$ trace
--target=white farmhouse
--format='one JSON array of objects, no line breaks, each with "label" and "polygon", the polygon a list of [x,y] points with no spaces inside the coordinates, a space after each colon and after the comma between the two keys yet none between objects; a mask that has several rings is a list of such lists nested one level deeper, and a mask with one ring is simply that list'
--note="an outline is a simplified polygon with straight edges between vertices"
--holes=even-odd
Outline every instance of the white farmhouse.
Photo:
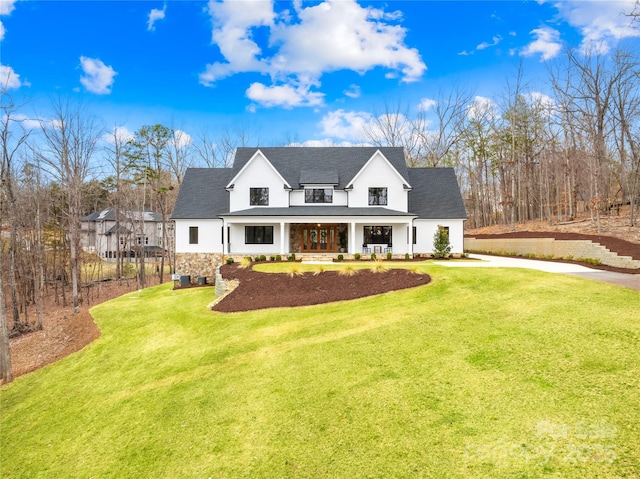
[{"label": "white farmhouse", "polygon": [[463,225],[467,215],[453,168],[407,168],[403,149],[392,147],[268,147],[263,148],[238,148],[232,168],[190,168],[186,172],[172,216],[175,227],[176,270],[179,274],[213,275],[212,269],[227,256],[282,255],[283,259],[290,255],[321,254],[333,256],[343,252],[347,258],[358,253],[368,256],[373,253],[383,257],[390,252],[394,258],[432,253],[434,235],[439,225],[448,228],[452,253],[463,253]]}]

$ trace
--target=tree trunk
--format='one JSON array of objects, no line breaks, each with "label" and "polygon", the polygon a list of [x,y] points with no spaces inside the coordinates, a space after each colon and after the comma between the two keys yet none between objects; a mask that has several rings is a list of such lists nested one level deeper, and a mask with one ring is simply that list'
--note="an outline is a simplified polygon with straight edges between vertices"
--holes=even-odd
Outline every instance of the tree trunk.
[{"label": "tree trunk", "polygon": [[10,347],[8,333],[6,310],[5,303],[2,278],[3,276],[3,268],[1,258],[0,260],[0,383],[10,383],[13,379],[13,373],[12,369]]}]

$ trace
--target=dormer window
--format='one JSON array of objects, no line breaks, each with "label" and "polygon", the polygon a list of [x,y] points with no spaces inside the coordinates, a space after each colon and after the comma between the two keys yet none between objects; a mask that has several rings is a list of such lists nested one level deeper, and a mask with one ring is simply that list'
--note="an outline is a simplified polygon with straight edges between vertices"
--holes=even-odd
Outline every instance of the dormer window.
[{"label": "dormer window", "polygon": [[305,203],[333,203],[333,188],[305,188]]},{"label": "dormer window", "polygon": [[269,206],[269,188],[250,188],[250,206]]},{"label": "dormer window", "polygon": [[368,205],[387,205],[387,187],[370,187],[368,197]]}]

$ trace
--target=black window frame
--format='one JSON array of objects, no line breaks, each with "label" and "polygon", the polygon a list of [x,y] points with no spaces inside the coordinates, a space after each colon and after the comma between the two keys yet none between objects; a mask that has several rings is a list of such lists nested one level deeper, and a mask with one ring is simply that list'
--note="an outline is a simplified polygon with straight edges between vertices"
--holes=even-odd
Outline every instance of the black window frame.
[{"label": "black window frame", "polygon": [[370,226],[363,226],[363,244],[378,244],[391,245],[393,240],[393,229],[392,225],[374,225]]},{"label": "black window frame", "polygon": [[274,226],[258,225],[249,226],[245,226],[245,244],[274,244],[273,237]]},{"label": "black window frame", "polygon": [[250,197],[249,202],[251,206],[269,206],[269,187],[251,187],[250,190]]},{"label": "black window frame", "polygon": [[368,204],[371,206],[384,206],[388,205],[388,187],[369,187],[368,192]]},{"label": "black window frame", "polygon": [[189,244],[198,244],[199,238],[199,227],[197,226],[190,226],[189,229]]},{"label": "black window frame", "polygon": [[305,188],[305,203],[310,204],[319,204],[333,203],[333,188]]}]

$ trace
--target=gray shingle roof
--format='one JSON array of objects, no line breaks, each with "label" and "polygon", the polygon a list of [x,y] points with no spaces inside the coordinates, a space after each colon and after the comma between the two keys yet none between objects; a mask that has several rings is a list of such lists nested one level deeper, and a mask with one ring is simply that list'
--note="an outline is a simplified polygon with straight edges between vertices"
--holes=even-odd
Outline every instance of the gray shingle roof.
[{"label": "gray shingle roof", "polygon": [[[108,209],[93,212],[88,215],[81,218],[80,221],[86,222],[107,221],[116,221],[115,208],[106,208]],[[144,221],[151,222],[162,222],[162,216],[160,213],[149,211],[144,211],[143,213]],[[139,211],[126,211],[120,210],[120,218],[122,221],[135,219],[140,217]]]},{"label": "gray shingle roof", "polygon": [[408,181],[406,163],[403,149],[398,147],[259,147],[251,148],[238,148],[234,162],[233,171],[235,176],[259,149],[267,158],[289,184],[294,188],[300,188],[302,171],[316,171],[320,170],[337,176],[337,189],[344,189],[370,158],[379,150],[404,178]]},{"label": "gray shingle roof", "polygon": [[216,218],[229,211],[229,194],[224,188],[233,177],[231,168],[188,168],[183,179],[171,219],[203,219]]},{"label": "gray shingle roof", "polygon": [[409,180],[413,188],[409,195],[409,211],[416,214],[420,219],[466,219],[467,217],[458,182],[453,168],[409,168]]},{"label": "gray shingle roof", "polygon": [[413,189],[409,192],[409,213],[374,207],[352,208],[337,206],[298,206],[286,208],[255,208],[229,213],[229,194],[224,188],[255,153],[259,148],[238,148],[233,168],[189,168],[183,180],[172,216],[173,219],[206,219],[228,216],[415,216],[426,219],[466,219],[466,213],[455,174],[453,168],[407,168],[402,148],[350,147],[328,147],[314,148],[279,147],[275,148],[260,148],[272,164],[292,187],[299,189],[301,178],[331,184],[334,178],[337,182],[336,189],[344,189],[351,180],[378,149],[411,185]]},{"label": "gray shingle roof", "polygon": [[322,169],[315,170],[301,170],[299,176],[299,185],[312,185],[316,184],[337,185],[339,182],[339,174],[334,171],[329,171]]}]

